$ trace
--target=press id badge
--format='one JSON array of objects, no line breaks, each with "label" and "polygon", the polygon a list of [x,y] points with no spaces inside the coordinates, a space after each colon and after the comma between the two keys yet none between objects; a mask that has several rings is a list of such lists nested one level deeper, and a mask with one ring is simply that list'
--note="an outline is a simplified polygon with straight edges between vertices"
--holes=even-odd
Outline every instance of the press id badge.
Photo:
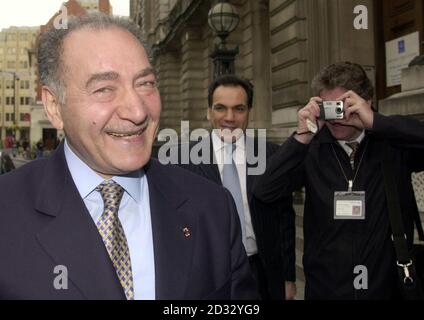
[{"label": "press id badge", "polygon": [[365,191],[346,191],[344,192],[335,192],[334,201],[334,219],[339,220],[365,220]]}]

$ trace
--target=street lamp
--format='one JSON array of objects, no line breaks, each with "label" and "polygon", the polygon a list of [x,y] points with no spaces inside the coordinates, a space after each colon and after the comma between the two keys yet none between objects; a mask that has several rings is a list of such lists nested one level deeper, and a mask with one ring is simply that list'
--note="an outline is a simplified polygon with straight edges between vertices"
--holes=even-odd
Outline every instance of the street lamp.
[{"label": "street lamp", "polygon": [[13,98],[14,102],[13,107],[13,117],[12,121],[13,121],[12,129],[14,138],[16,139],[16,130],[18,129],[16,123],[16,113],[18,100],[16,94],[17,96],[16,84],[17,86],[17,81],[21,80],[20,79],[16,73],[17,72],[5,71],[0,70],[0,73],[3,73],[13,75]]},{"label": "street lamp", "polygon": [[209,25],[220,39],[220,44],[215,46],[215,50],[210,56],[214,62],[214,79],[223,74],[233,74],[235,71],[234,63],[235,57],[239,52],[238,45],[233,49],[228,49],[226,45],[226,39],[230,33],[236,29],[239,23],[240,19],[238,14],[234,7],[228,2],[224,1],[219,3],[212,8],[211,9],[208,14],[208,19]]}]

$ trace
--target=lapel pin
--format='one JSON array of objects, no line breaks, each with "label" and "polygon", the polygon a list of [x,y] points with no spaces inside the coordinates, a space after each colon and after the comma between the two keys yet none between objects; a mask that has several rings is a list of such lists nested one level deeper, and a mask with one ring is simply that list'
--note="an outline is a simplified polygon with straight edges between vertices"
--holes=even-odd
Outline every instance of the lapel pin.
[{"label": "lapel pin", "polygon": [[186,238],[190,237],[191,234],[189,229],[188,227],[184,227],[182,231],[183,231],[184,235]]}]

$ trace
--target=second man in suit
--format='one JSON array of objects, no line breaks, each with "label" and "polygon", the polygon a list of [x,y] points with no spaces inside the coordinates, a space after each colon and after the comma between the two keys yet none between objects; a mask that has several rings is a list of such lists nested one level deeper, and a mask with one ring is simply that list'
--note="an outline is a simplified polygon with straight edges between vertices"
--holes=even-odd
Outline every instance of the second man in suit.
[{"label": "second man in suit", "polygon": [[[229,189],[236,203],[241,223],[243,241],[253,273],[257,280],[261,298],[265,300],[272,299],[293,299],[296,293],[295,280],[295,237],[294,214],[291,196],[271,204],[266,204],[257,200],[252,196],[251,187],[259,175],[248,174],[252,166],[247,159],[249,152],[261,150],[258,146],[259,140],[247,137],[245,133],[248,124],[250,111],[253,105],[253,87],[249,82],[234,75],[226,75],[218,78],[210,84],[208,96],[208,117],[214,130],[210,136],[210,161],[206,163],[195,164],[191,162],[184,167],[215,182]],[[275,144],[266,143],[266,156],[270,157],[277,148]]]}]

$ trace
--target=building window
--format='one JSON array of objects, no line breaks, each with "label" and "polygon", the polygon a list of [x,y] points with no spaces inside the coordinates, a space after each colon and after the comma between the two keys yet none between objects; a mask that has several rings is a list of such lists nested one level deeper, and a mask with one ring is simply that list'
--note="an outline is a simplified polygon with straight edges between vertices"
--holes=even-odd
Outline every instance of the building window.
[{"label": "building window", "polygon": [[6,97],[6,105],[14,105],[15,103],[15,98],[13,97]]},{"label": "building window", "polygon": [[13,80],[8,80],[4,81],[6,82],[6,89],[14,89],[14,87]]},{"label": "building window", "polygon": [[14,33],[12,34],[8,34],[7,37],[7,41],[16,41],[16,34]]},{"label": "building window", "polygon": [[14,80],[6,80],[6,89],[12,89],[14,88],[13,81]]},{"label": "building window", "polygon": [[15,117],[14,113],[6,113],[6,121],[15,121]]},{"label": "building window", "polygon": [[20,67],[21,69],[25,69],[28,68],[28,62],[26,61],[20,61]]},{"label": "building window", "polygon": [[16,65],[15,61],[8,61],[7,64],[7,68],[10,69],[15,69]]},{"label": "building window", "polygon": [[8,48],[7,49],[7,54],[16,54],[16,48],[12,47]]},{"label": "building window", "polygon": [[29,89],[30,87],[30,81],[28,80],[21,80],[20,83],[20,88],[23,89]]},{"label": "building window", "polygon": [[28,40],[28,35],[25,33],[21,34],[20,35],[20,40],[24,41]]},{"label": "building window", "polygon": [[20,97],[20,104],[23,105],[30,105],[31,103],[31,98],[29,97]]}]

